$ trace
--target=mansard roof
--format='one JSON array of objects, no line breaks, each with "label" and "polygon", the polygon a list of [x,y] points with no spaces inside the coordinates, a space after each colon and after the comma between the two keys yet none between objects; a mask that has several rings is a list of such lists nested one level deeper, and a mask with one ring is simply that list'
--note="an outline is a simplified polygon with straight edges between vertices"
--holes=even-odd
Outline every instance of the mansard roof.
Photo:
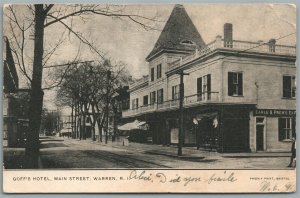
[{"label": "mansard roof", "polygon": [[205,46],[205,44],[201,36],[190,18],[187,13],[185,9],[182,5],[175,5],[175,6],[168,20],[157,41],[154,47],[150,53],[146,58],[147,61],[149,61],[153,58],[160,52],[167,50],[184,51],[188,51],[195,50],[195,48],[201,48]]}]

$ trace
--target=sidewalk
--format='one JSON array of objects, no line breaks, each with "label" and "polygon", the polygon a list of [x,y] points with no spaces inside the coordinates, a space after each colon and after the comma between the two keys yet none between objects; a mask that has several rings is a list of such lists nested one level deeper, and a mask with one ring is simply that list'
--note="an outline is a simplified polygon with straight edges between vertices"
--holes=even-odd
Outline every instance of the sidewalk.
[{"label": "sidewalk", "polygon": [[[183,155],[179,156],[177,155],[178,149],[176,145],[167,146],[151,144],[130,142],[127,146],[123,146],[123,141],[114,142],[108,141],[107,145],[106,143],[95,141],[88,139],[86,140],[79,140],[91,144],[95,144],[103,146],[115,148],[123,150],[129,152],[138,152],[147,154],[158,155],[162,155],[176,158],[181,159],[191,159],[195,158],[199,159],[208,158],[245,158],[278,157],[290,157],[292,153],[288,152],[264,152],[242,153],[220,153],[213,151],[202,150],[202,149],[198,150],[194,147],[183,147],[182,151]],[[64,139],[67,141],[80,141],[75,139]]]}]

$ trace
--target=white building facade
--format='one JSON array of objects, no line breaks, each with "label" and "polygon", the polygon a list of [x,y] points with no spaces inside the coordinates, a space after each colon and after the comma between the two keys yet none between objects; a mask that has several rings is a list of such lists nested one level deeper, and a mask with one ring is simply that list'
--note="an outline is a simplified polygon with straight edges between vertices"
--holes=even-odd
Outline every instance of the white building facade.
[{"label": "white building facade", "polygon": [[232,39],[233,31],[232,24],[224,24],[224,36],[219,36],[211,43],[206,45],[182,6],[176,5],[153,50],[146,59],[149,63],[149,75],[130,85],[130,109],[123,112],[123,119],[132,120],[137,119],[148,123],[152,132],[153,143],[162,144],[178,144],[179,94],[180,75],[178,73],[182,71],[190,75],[184,76],[184,145],[208,149],[214,149],[220,152],[255,152],[259,151],[272,152],[284,152],[290,150],[292,138],[295,134],[296,116],[296,88],[295,84],[296,78],[296,46],[276,45],[276,39],[271,39],[268,43],[258,42],[240,41]]}]

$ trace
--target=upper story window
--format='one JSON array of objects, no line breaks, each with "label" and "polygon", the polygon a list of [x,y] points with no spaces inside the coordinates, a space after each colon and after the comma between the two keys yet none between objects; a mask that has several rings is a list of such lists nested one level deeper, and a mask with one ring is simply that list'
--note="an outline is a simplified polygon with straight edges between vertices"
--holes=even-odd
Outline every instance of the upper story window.
[{"label": "upper story window", "polygon": [[296,122],[295,118],[278,118],[278,127],[279,131],[278,138],[279,136],[279,141],[288,141],[292,140],[293,135],[294,137],[295,132],[295,128]]},{"label": "upper story window", "polygon": [[181,44],[190,45],[195,45],[195,43],[193,41],[189,40],[185,40],[181,41]]},{"label": "upper story window", "polygon": [[206,75],[197,79],[197,100],[199,101],[207,99],[211,99],[211,75],[209,74],[207,75]]},{"label": "upper story window", "polygon": [[228,72],[228,96],[243,96],[243,73],[241,72]]},{"label": "upper story window", "polygon": [[150,104],[154,104],[156,101],[156,92],[154,91],[150,93]]},{"label": "upper story window", "polygon": [[151,68],[151,81],[154,81],[154,68]]},{"label": "upper story window", "polygon": [[174,85],[176,86],[172,86],[172,100],[180,99],[179,98],[179,85]]},{"label": "upper story window", "polygon": [[148,95],[145,95],[143,98],[143,105],[146,106],[148,105]]},{"label": "upper story window", "polygon": [[132,101],[132,109],[138,109],[139,104],[137,103],[139,102],[138,99],[138,98],[134,99]]},{"label": "upper story window", "polygon": [[295,80],[295,76],[283,76],[283,98],[295,98],[296,96],[296,89]]},{"label": "upper story window", "polygon": [[157,91],[157,103],[159,104],[163,103],[163,89],[161,89]]},{"label": "upper story window", "polygon": [[161,78],[162,72],[161,74],[162,70],[161,72],[162,66],[160,63],[158,66],[157,64],[157,79]]}]

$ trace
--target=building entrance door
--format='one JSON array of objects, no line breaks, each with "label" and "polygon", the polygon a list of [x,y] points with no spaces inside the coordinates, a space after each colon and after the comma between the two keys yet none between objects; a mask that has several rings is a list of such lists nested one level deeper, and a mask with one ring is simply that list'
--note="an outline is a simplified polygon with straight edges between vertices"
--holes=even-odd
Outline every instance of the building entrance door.
[{"label": "building entrance door", "polygon": [[263,117],[257,117],[256,120],[256,150],[259,151],[264,151],[264,132],[265,126],[264,122],[265,118]]},{"label": "building entrance door", "polygon": [[213,150],[211,149],[216,149],[217,142],[216,135],[216,130],[213,125],[213,118],[203,117],[199,122],[198,129],[198,133],[197,137],[198,141],[197,143],[197,147],[201,147],[203,148]]}]

